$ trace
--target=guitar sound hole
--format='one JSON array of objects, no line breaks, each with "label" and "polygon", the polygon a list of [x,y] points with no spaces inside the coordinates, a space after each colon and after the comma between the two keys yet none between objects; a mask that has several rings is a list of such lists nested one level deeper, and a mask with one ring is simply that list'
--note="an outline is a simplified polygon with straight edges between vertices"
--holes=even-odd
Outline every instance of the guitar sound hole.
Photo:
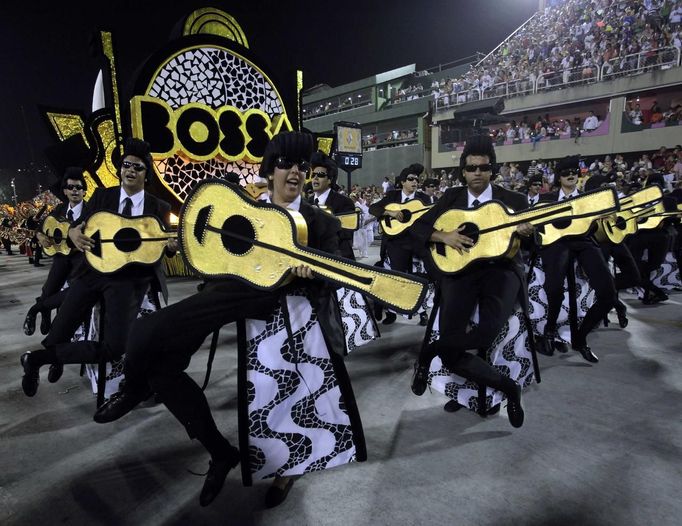
[{"label": "guitar sound hole", "polygon": [[138,249],[142,243],[140,233],[133,228],[122,228],[113,236],[113,243],[117,249],[123,252],[132,252]]},{"label": "guitar sound hole", "polygon": [[569,218],[562,218],[556,220],[551,223],[553,227],[560,230],[563,229],[568,228],[571,224],[571,219]]},{"label": "guitar sound hole", "polygon": [[479,228],[476,224],[472,223],[464,223],[462,226],[466,227],[459,233],[468,237],[473,240],[474,246],[478,242],[479,236]]},{"label": "guitar sound hole", "polygon": [[53,233],[53,237],[52,235],[55,244],[60,244],[63,240],[63,235],[61,231],[57,229]]},{"label": "guitar sound hole", "polygon": [[412,216],[412,212],[411,211],[407,209],[403,209],[402,212],[402,223],[406,223],[409,222]]},{"label": "guitar sound hole", "polygon": [[623,218],[619,216],[616,220],[615,222],[615,226],[619,229],[621,230],[625,230],[627,225],[626,224],[626,220]]},{"label": "guitar sound hole", "polygon": [[[255,232],[253,227],[249,220],[242,216],[231,216],[223,222],[222,230],[227,231],[251,240],[255,240]],[[253,244],[248,241],[232,237],[228,234],[221,234],[221,238],[223,245],[227,251],[233,254],[240,255],[244,254],[250,250]]]}]

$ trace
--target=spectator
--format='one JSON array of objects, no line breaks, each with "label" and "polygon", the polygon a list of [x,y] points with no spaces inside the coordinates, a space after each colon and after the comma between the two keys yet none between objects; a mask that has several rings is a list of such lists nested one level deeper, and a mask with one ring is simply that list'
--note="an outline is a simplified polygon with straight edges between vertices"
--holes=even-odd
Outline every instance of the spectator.
[{"label": "spectator", "polygon": [[633,125],[642,125],[643,121],[643,115],[639,104],[636,104],[634,109],[629,112],[628,117]]},{"label": "spectator", "polygon": [[599,120],[595,115],[594,111],[590,110],[588,116],[585,120],[583,124],[583,131],[588,132],[593,131],[599,127]]}]

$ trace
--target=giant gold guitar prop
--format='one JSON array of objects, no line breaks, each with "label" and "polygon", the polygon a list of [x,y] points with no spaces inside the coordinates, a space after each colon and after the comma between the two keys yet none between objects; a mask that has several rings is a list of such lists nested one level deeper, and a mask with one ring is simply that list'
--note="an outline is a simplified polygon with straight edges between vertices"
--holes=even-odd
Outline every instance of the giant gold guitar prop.
[{"label": "giant gold guitar prop", "polygon": [[67,244],[68,236],[68,232],[70,224],[67,220],[61,221],[54,216],[48,215],[44,220],[41,226],[41,232],[51,240],[53,244],[49,247],[44,247],[43,250],[47,255],[52,256],[56,255],[57,253],[67,255],[71,253],[71,247]]},{"label": "giant gold guitar prop", "polygon": [[284,284],[290,276],[291,267],[308,264],[316,276],[368,295],[400,312],[413,313],[420,307],[426,291],[426,282],[397,272],[381,270],[306,247],[307,225],[300,213],[266,203],[252,201],[228,183],[220,180],[201,181],[185,200],[180,219],[179,238],[184,259],[191,269],[207,278],[234,277],[262,289],[271,290]]},{"label": "giant gold guitar prop", "polygon": [[[546,224],[539,229],[541,236],[541,246],[545,247],[566,236],[579,236],[587,234],[597,220],[619,210],[617,194],[613,188],[609,187],[582,194],[572,198],[558,202],[563,204],[568,203],[572,208],[571,217]],[[542,206],[536,208],[540,210],[548,205],[541,204]]]},{"label": "giant gold guitar prop", "polygon": [[94,269],[104,274],[115,272],[130,264],[152,265],[157,263],[163,256],[168,239],[176,236],[165,230],[158,218],[148,215],[129,217],[106,211],[101,211],[95,213],[88,218],[83,229],[83,233],[94,240],[94,245],[92,249],[85,252],[86,261]]},{"label": "giant gold guitar prop", "polygon": [[643,189],[628,196],[619,199],[620,210],[614,214],[599,220],[595,238],[600,242],[604,242],[609,241],[615,244],[619,244],[627,237],[637,232],[638,230],[639,221],[657,212],[654,205],[661,200],[663,196],[662,191],[659,186],[652,186]]},{"label": "giant gold guitar prop", "polygon": [[339,219],[341,224],[341,228],[345,230],[354,231],[358,230],[360,226],[360,222],[361,210],[356,208],[351,212],[347,212],[336,214],[334,214],[332,210],[325,206],[319,206],[320,209]]},{"label": "giant gold guitar prop", "polygon": [[426,205],[418,199],[414,199],[403,203],[389,203],[385,208],[386,211],[402,212],[403,217],[401,221],[385,215],[380,218],[380,227],[387,236],[396,236],[403,233],[406,230],[420,217],[430,210],[433,205]]},{"label": "giant gold guitar prop", "polygon": [[[449,232],[465,226],[460,233],[472,239],[475,243],[465,252],[460,253],[443,243],[432,243],[429,251],[432,261],[439,270],[446,274],[458,273],[474,262],[502,257],[513,258],[518,250],[521,238],[515,233],[519,224],[529,223],[537,227],[547,227],[557,223],[570,225],[574,219],[579,220],[583,219],[582,215],[588,213],[589,205],[585,205],[586,201],[601,207],[611,204],[617,208],[615,194],[612,189],[605,189],[554,204],[528,209],[518,212],[511,212],[502,202],[490,201],[475,209],[451,209],[440,215],[434,223],[434,229]],[[582,200],[579,206],[574,206],[578,200]]]}]

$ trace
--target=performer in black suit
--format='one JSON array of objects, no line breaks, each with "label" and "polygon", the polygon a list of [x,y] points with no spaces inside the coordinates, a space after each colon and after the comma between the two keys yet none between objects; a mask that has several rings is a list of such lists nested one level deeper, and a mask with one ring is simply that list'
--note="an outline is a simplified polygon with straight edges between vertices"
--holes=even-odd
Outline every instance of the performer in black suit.
[{"label": "performer in black suit", "polygon": [[13,227],[13,222],[11,218],[3,213],[2,221],[0,223],[0,238],[2,242],[3,247],[8,255],[13,255],[12,248],[11,234]]},{"label": "performer in black suit", "polygon": [[[21,359],[24,370],[22,386],[26,396],[35,396],[39,381],[39,369],[43,364],[98,363],[103,354],[109,360],[119,359],[124,353],[129,330],[137,316],[141,302],[150,285],[161,291],[167,300],[167,293],[164,274],[160,263],[153,267],[138,265],[132,265],[111,274],[101,274],[83,263],[75,271],[66,295],[48,335],[42,342],[44,349],[25,353]],[[118,212],[125,216],[153,215],[168,226],[170,205],[143,190],[146,182],[150,179],[153,168],[148,144],[137,139],[131,139],[126,143],[124,153],[118,171],[121,182],[120,187],[98,188],[90,199],[87,213],[82,214],[79,221],[69,230],[69,237],[76,249],[83,251],[90,250],[94,245],[93,240],[82,233],[82,228],[90,215],[99,211]],[[85,341],[71,342],[74,332],[98,301],[104,301],[104,315],[101,341]],[[176,240],[169,240],[167,247],[168,253],[174,253],[178,246]]]},{"label": "performer in black suit", "polygon": [[536,175],[531,177],[528,184],[527,193],[528,206],[533,206],[539,202],[540,196],[539,192],[543,184],[543,180],[541,175]]},{"label": "performer in black suit", "polygon": [[[313,193],[308,202],[316,206],[325,207],[334,215],[345,213],[354,212],[355,206],[350,198],[334,190],[338,175],[338,171],[336,163],[320,150],[312,154],[311,163],[312,173],[311,171]],[[353,231],[341,229],[339,234],[340,240],[339,245],[340,253],[344,257],[355,261],[352,245],[353,241]]]},{"label": "performer in black suit", "polygon": [[[430,204],[431,200],[427,195],[417,189],[419,185],[419,176],[424,170],[423,165],[417,163],[409,166],[403,170],[397,179],[397,183],[402,183],[402,189],[388,191],[381,200],[369,206],[369,213],[380,219],[385,215],[399,221],[403,221],[402,211],[386,211],[386,206],[391,203],[404,203],[416,199],[420,200],[424,204]],[[407,231],[391,237],[384,235],[385,250],[390,262],[390,269],[407,273],[412,273],[414,253],[414,247]],[[388,310],[382,324],[387,325],[394,323],[397,318],[396,314]],[[427,316],[424,311],[420,316],[420,324],[425,326],[427,322]]]},{"label": "performer in black suit", "polygon": [[[572,334],[572,347],[581,354],[584,359],[595,364],[599,360],[587,344],[587,335],[617,303],[617,296],[613,278],[598,244],[591,235],[563,238],[539,251],[545,273],[545,282],[544,286],[548,302],[547,322],[544,331],[544,338],[540,338],[539,349],[543,354],[552,354],[554,349],[564,352],[565,348],[555,342],[556,326],[564,295],[564,284],[572,255],[579,264],[587,276],[590,285],[595,291],[596,300],[585,316],[576,334]],[[565,200],[580,195],[577,186],[579,169],[579,157],[568,157],[557,164],[558,192],[551,192],[542,195],[541,202],[553,202]]]},{"label": "performer in black suit", "polygon": [[[240,462],[239,451],[218,431],[203,391],[184,371],[207,336],[224,325],[237,320],[267,317],[279,304],[281,296],[288,290],[319,285],[308,266],[303,265],[290,269],[298,279],[284,289],[263,291],[236,279],[209,282],[199,293],[137,321],[133,328],[124,364],[125,386],[97,411],[95,421],[102,423],[113,421],[126,414],[153,391],[184,426],[190,438],[197,438],[211,455],[209,470],[200,495],[200,504],[207,507],[218,495],[230,470]],[[261,177],[267,177],[272,204],[300,211],[308,226],[308,246],[337,255],[340,225],[337,219],[302,200],[301,191],[309,169],[308,162],[313,150],[313,137],[306,133],[291,132],[276,135],[266,148],[261,166]],[[276,477],[266,497],[266,507],[272,507],[283,501],[292,485],[294,478]],[[344,335],[329,320],[316,305],[320,321],[327,340]],[[314,295],[320,304],[336,305],[335,301],[328,303],[330,291],[321,290]]]},{"label": "performer in black suit", "polygon": [[[42,288],[41,295],[37,298],[35,303],[29,310],[24,321],[23,328],[25,334],[30,335],[34,334],[37,314],[41,314],[40,332],[45,335],[49,332],[51,324],[51,310],[59,305],[60,301],[53,301],[54,296],[59,293],[69,275],[80,263],[82,259],[82,253],[74,250],[70,255],[64,255],[59,253],[54,256],[48,276]],[[73,224],[78,221],[86,206],[83,200],[87,188],[82,167],[70,167],[65,170],[61,185],[63,193],[68,201],[54,208],[50,215],[61,221],[68,221]],[[53,246],[53,242],[39,230],[36,235],[41,245],[46,248]]]},{"label": "performer in black suit", "polygon": [[[507,409],[511,425],[519,428],[523,423],[524,415],[521,403],[521,387],[478,356],[465,351],[489,347],[514,310],[517,301],[527,305],[527,290],[522,263],[518,254],[515,259],[502,258],[473,264],[458,274],[441,276],[439,281],[440,297],[440,338],[435,345],[435,353],[440,356],[445,367],[454,373],[503,392],[508,398]],[[496,158],[491,138],[487,136],[471,136],[466,143],[460,162],[466,186],[449,189],[425,215],[418,219],[409,231],[419,250],[426,250],[431,243],[444,243],[461,253],[473,245],[473,240],[459,232],[465,227],[448,232],[435,230],[433,225],[437,218],[449,209],[475,208],[492,199],[500,201],[515,211],[526,209],[528,205],[525,195],[489,184]],[[434,355],[425,346],[415,367],[412,390],[420,396],[426,388],[429,365]],[[479,323],[476,328],[466,331],[477,303],[479,307]],[[534,232],[532,225],[525,223],[517,227],[518,234],[526,238]]]},{"label": "performer in black suit", "polygon": [[427,196],[426,204],[434,204],[437,200],[436,191],[439,185],[437,180],[432,178],[428,178],[424,180],[423,187],[423,193]]}]

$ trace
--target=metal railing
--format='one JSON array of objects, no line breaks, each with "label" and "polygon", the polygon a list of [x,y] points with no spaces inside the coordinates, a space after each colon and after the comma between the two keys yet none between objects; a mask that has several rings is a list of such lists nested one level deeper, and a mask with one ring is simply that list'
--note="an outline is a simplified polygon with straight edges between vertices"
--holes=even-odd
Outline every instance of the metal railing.
[{"label": "metal railing", "polygon": [[612,59],[607,62],[600,67],[595,65],[578,67],[543,73],[534,78],[507,81],[483,87],[473,88],[457,93],[440,94],[436,99],[436,110],[441,110],[465,104],[472,101],[503,96],[507,97],[544,92],[571,86],[589,84],[614,79],[622,76],[638,74],[658,69],[667,69],[673,67],[681,67],[681,50],[673,46],[644,51]]},{"label": "metal railing", "polygon": [[647,50],[637,53],[611,59],[603,64],[600,71],[600,80],[610,80],[624,76],[642,73],[656,69],[667,69],[671,67],[680,66],[680,49],[673,46],[666,47]]}]

